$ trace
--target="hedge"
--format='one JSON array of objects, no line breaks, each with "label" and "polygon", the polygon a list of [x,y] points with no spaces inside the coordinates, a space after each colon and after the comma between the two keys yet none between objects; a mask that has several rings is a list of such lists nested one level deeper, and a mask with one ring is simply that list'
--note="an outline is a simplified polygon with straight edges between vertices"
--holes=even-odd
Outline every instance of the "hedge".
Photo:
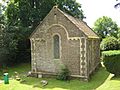
[{"label": "hedge", "polygon": [[104,51],[113,50],[118,50],[119,49],[118,45],[118,41],[117,38],[113,37],[107,37],[103,39],[100,45],[100,49]]},{"label": "hedge", "polygon": [[120,50],[112,50],[114,51],[110,50],[112,51],[103,51],[102,54],[103,63],[105,66],[107,71],[111,73],[117,75],[115,76],[119,76],[120,74]]},{"label": "hedge", "polygon": [[120,37],[118,40],[118,48],[120,51]]}]

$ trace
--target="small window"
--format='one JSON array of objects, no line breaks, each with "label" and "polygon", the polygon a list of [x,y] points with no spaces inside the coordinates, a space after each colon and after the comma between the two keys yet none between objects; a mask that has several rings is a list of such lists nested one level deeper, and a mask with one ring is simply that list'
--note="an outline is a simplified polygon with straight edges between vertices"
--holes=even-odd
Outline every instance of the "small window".
[{"label": "small window", "polygon": [[60,57],[60,42],[58,34],[57,36],[56,34],[53,38],[54,43],[53,41],[54,45],[53,47],[54,51],[54,59],[59,59]]}]

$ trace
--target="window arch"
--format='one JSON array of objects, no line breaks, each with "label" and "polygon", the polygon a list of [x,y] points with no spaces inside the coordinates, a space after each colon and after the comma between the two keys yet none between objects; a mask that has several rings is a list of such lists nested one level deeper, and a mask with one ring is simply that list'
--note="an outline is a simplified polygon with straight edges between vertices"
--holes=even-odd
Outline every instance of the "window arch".
[{"label": "window arch", "polygon": [[59,59],[60,57],[60,39],[59,35],[54,35],[53,38],[53,47],[54,51],[53,49],[54,55],[54,59]]}]

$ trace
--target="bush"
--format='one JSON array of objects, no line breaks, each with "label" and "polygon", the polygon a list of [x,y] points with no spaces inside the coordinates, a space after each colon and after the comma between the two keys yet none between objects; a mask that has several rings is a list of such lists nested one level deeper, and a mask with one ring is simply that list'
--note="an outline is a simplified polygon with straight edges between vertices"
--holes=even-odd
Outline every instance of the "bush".
[{"label": "bush", "polygon": [[118,42],[116,38],[114,37],[107,37],[103,39],[100,45],[100,49],[104,51],[111,50],[118,50]]},{"label": "bush", "polygon": [[113,51],[104,51],[102,52],[102,56],[103,62],[108,72],[109,72],[116,75],[116,76],[120,75],[120,50],[115,50]]},{"label": "bush", "polygon": [[58,80],[62,80],[67,81],[65,80],[70,80],[70,73],[67,67],[66,66],[62,66],[61,69],[61,70],[58,74],[57,78]]},{"label": "bush", "polygon": [[118,40],[118,48],[120,51],[120,37]]}]

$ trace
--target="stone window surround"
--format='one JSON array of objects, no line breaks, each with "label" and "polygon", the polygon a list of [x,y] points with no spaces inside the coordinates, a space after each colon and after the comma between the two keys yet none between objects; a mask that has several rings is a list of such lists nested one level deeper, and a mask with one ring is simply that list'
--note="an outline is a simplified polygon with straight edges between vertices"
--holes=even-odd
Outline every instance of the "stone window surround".
[{"label": "stone window surround", "polygon": [[[59,33],[55,33],[52,35],[52,43],[53,43],[54,43],[54,39],[53,37],[56,35],[60,36],[59,37],[59,55],[60,53],[59,58],[54,58],[54,53],[53,54],[53,59],[56,60],[60,60],[61,58],[61,52],[62,54],[61,49],[62,51],[61,42],[61,35]],[[54,44],[51,45],[53,46],[51,47],[55,47],[54,46]],[[53,48],[53,52],[54,50],[54,48]]]}]

